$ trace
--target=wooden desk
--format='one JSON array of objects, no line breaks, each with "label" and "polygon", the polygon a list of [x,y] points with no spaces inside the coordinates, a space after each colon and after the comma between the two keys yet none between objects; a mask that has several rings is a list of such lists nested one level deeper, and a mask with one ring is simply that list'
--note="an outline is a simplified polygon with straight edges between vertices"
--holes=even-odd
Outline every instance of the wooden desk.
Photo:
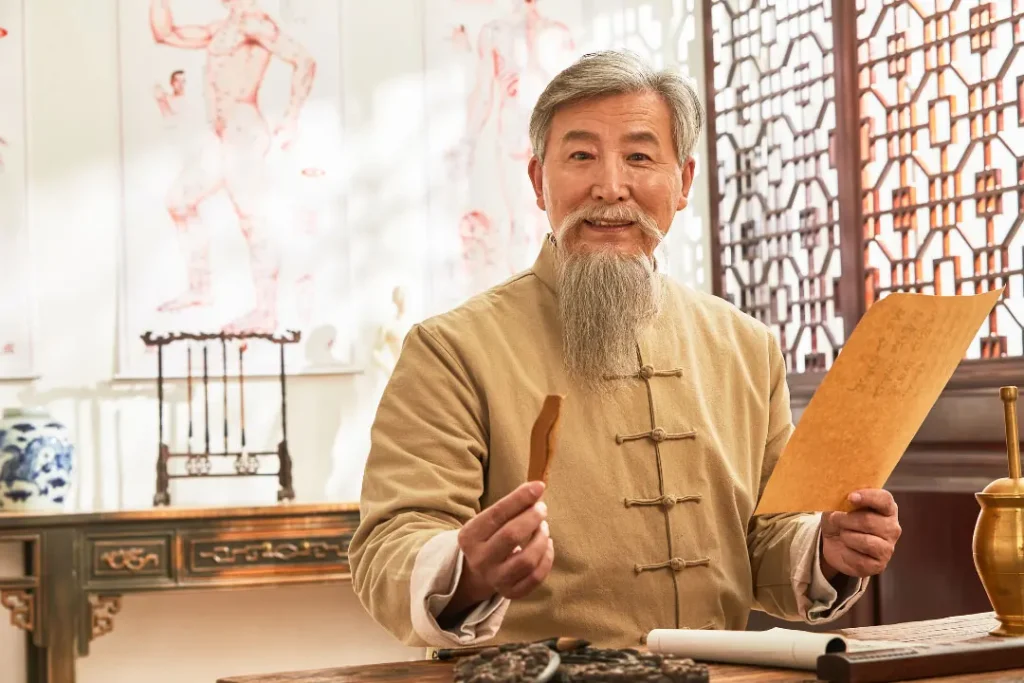
[{"label": "wooden desk", "polygon": [[123,594],[173,590],[202,590],[305,583],[323,583],[349,580],[348,545],[359,518],[357,504],[279,505],[262,507],[177,509],[165,508],[84,514],[0,514],[0,543],[18,542],[24,546],[25,571],[22,577],[0,577],[0,604],[10,611],[10,623],[28,632],[29,683],[75,683],[75,658],[88,655],[90,640],[112,632]]},{"label": "wooden desk", "polygon": [[[451,683],[453,663],[422,661],[298,672],[235,676],[219,679],[218,683]],[[971,642],[985,641],[995,638],[986,634],[996,623],[991,614],[984,613],[942,619],[887,626],[853,628],[837,631],[850,638],[936,643]],[[807,683],[814,680],[813,672],[726,665],[709,665],[712,683],[737,683],[751,681],[765,681],[795,683]],[[984,682],[1024,680],[1024,668],[1007,671],[955,677],[956,681]],[[954,678],[917,680],[920,681],[950,681]]]}]

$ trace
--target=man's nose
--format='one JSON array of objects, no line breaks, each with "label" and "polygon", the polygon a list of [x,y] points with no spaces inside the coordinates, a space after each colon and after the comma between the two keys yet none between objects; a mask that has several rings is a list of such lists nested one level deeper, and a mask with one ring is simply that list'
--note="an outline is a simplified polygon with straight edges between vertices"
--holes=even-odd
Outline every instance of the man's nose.
[{"label": "man's nose", "polygon": [[627,179],[624,170],[618,160],[609,158],[600,168],[599,174],[592,187],[592,199],[606,203],[619,203],[629,200],[630,194]]}]

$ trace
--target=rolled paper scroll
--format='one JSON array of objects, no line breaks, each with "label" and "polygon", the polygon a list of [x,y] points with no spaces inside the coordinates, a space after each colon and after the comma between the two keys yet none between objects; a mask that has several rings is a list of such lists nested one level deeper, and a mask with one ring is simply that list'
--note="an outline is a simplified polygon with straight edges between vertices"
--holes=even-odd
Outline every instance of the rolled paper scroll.
[{"label": "rolled paper scroll", "polygon": [[820,656],[842,652],[902,651],[911,648],[930,648],[928,644],[907,642],[848,638],[835,633],[819,633],[777,627],[762,631],[709,630],[701,629],[654,629],[647,634],[646,647],[652,653],[691,658],[696,661],[768,667],[775,667],[815,671]]}]

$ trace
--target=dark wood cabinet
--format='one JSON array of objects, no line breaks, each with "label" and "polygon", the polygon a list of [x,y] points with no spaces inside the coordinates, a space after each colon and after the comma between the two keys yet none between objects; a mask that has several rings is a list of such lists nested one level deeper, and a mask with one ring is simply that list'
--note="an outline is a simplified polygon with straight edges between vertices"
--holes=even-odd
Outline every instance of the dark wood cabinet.
[{"label": "dark wood cabinet", "polygon": [[281,505],[264,507],[179,509],[171,508],[86,514],[0,514],[0,543],[18,543],[25,547],[25,576],[0,577],[0,604],[10,612],[10,623],[29,633],[29,683],[74,683],[76,657],[87,656],[91,640],[112,632],[123,598],[133,593],[172,590],[195,590],[342,581],[349,580],[348,543],[358,522],[358,506],[353,504]]}]

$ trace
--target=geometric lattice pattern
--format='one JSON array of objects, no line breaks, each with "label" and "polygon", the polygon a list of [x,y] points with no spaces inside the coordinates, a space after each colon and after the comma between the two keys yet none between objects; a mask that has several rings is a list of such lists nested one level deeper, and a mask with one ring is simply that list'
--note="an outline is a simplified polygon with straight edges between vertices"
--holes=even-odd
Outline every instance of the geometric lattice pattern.
[{"label": "geometric lattice pattern", "polygon": [[743,310],[769,325],[779,340],[790,372],[819,372],[829,368],[844,340],[843,322],[837,300],[837,282],[840,275],[838,177],[831,148],[835,119],[831,11],[831,0],[711,0],[711,44],[714,63],[714,106],[718,187],[719,246],[722,270],[722,295]]},{"label": "geometric lattice pattern", "polygon": [[1024,49],[1024,4],[1021,0],[961,1],[857,0],[863,207],[867,307],[894,290],[946,295],[970,294],[1007,286],[1007,296],[999,303],[968,352],[968,359],[1024,355],[1024,282],[1024,235],[1021,230],[1024,208]]}]

